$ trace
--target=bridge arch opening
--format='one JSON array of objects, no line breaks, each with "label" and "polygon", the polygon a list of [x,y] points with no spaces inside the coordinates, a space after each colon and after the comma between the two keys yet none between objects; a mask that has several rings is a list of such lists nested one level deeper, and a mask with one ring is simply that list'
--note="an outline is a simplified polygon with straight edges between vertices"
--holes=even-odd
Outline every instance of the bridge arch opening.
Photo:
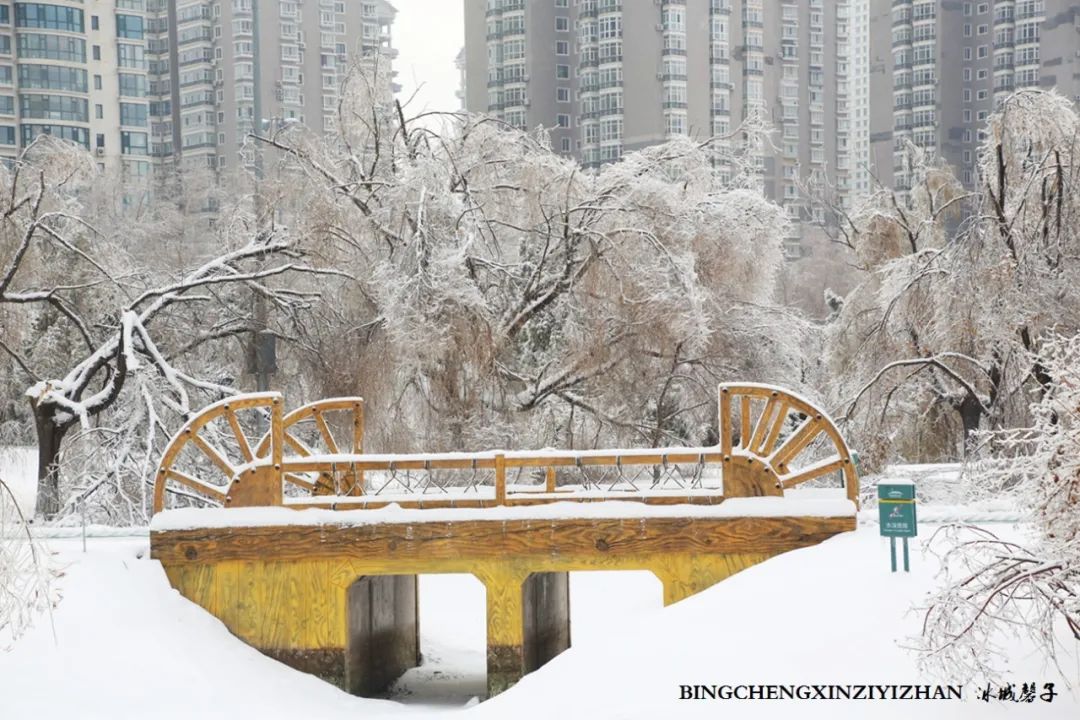
[{"label": "bridge arch opening", "polygon": [[475,698],[487,697],[487,591],[484,583],[471,573],[435,573],[412,575],[371,575],[358,578],[348,589],[348,634],[346,691],[362,696],[388,698],[406,704],[460,706]]}]

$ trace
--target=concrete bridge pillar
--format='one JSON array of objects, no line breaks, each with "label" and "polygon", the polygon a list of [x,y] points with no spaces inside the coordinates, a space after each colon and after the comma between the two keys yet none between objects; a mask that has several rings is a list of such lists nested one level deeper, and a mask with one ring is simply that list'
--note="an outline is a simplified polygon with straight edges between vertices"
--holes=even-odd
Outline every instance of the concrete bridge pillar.
[{"label": "concrete bridge pillar", "polygon": [[569,574],[565,572],[547,572],[527,573],[498,567],[475,573],[485,585],[487,592],[487,680],[489,697],[501,693],[516,683],[524,674],[537,669],[570,646]]},{"label": "concrete bridge pillar", "polygon": [[376,575],[362,577],[352,584],[347,590],[347,645],[345,651],[345,689],[355,695],[370,696],[382,693],[407,670],[420,664],[419,618],[418,611],[418,584],[416,575]]}]

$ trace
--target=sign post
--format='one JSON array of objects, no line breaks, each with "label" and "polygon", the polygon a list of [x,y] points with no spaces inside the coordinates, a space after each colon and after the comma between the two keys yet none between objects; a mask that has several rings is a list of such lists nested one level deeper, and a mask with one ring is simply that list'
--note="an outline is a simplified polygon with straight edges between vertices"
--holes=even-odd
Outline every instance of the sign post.
[{"label": "sign post", "polygon": [[879,521],[881,536],[890,538],[890,547],[891,567],[893,572],[897,572],[896,537],[902,538],[904,572],[910,572],[908,538],[917,536],[915,489],[912,483],[894,483],[878,484]]}]

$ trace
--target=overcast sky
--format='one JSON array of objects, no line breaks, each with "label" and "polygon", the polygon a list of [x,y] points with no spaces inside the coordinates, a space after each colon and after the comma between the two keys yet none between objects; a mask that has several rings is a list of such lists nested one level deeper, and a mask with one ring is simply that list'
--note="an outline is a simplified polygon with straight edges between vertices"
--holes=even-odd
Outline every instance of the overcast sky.
[{"label": "overcast sky", "polygon": [[393,45],[400,51],[394,66],[402,91],[399,97],[403,102],[416,92],[415,100],[406,109],[406,115],[410,117],[429,110],[452,111],[459,109],[459,102],[455,94],[459,84],[459,73],[455,66],[455,59],[464,43],[463,14],[463,0],[391,0],[398,12],[392,27]]}]

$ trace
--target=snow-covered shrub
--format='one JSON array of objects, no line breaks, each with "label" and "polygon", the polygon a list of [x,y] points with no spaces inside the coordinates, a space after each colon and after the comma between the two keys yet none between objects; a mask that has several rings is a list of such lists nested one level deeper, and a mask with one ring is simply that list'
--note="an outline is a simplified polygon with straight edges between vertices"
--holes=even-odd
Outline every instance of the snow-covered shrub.
[{"label": "snow-covered shrub", "polygon": [[928,601],[921,644],[927,666],[953,676],[992,675],[1004,659],[998,639],[1011,633],[1028,635],[1050,660],[1056,660],[1062,633],[1080,641],[1080,335],[1069,338],[1055,337],[1045,340],[1040,363],[1050,379],[1049,390],[1030,408],[1034,423],[1028,428],[981,433],[988,457],[968,465],[963,476],[973,496],[1011,494],[1028,513],[1035,535],[1025,544],[1003,540],[986,529],[954,526],[944,529],[934,542],[943,549],[944,588]]},{"label": "snow-covered shrub", "polygon": [[27,630],[39,616],[50,611],[56,597],[53,582],[55,574],[50,557],[30,533],[25,517],[16,503],[15,495],[0,477],[0,651],[5,650]]}]

